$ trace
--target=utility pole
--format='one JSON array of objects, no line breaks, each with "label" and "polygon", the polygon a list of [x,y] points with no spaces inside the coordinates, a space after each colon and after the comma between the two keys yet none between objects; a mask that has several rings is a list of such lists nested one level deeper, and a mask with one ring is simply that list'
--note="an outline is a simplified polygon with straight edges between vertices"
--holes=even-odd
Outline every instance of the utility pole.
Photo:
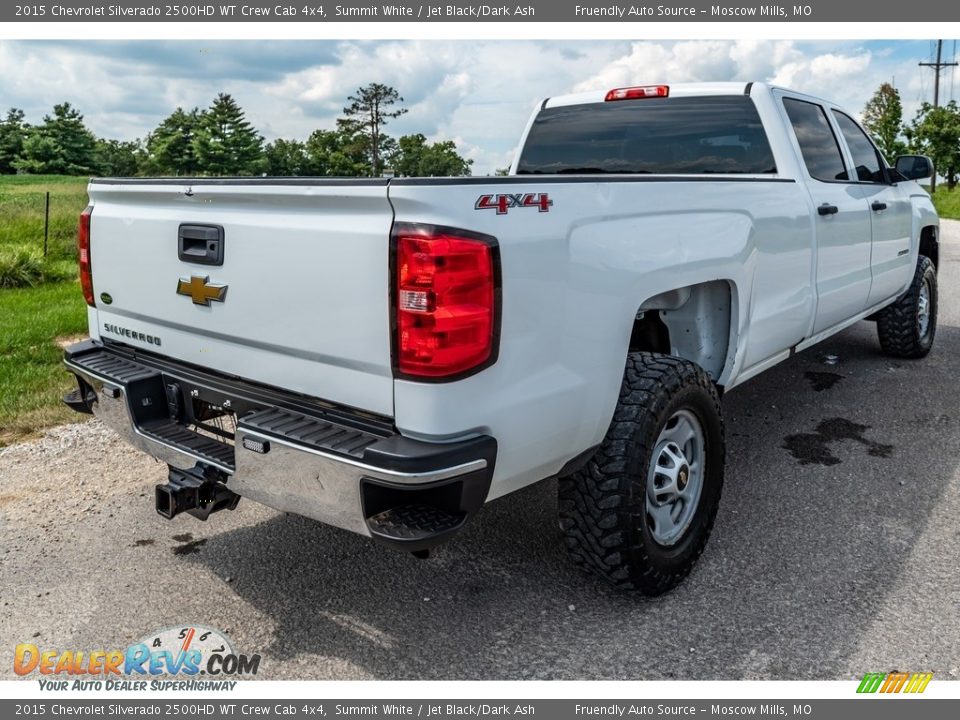
[{"label": "utility pole", "polygon": [[[935,109],[939,107],[939,94],[941,70],[946,67],[958,66],[958,62],[942,62],[942,50],[943,40],[937,40],[937,46],[936,63],[919,63],[920,66],[933,68],[935,73],[934,90],[934,101],[933,105]],[[936,168],[934,168],[934,174],[931,180],[931,193],[936,192]]]},{"label": "utility pole", "polygon": [[937,40],[937,54],[935,63],[919,63],[920,66],[934,68],[935,73],[934,92],[934,108],[939,107],[939,97],[940,77],[942,68],[957,66],[958,62],[942,62],[942,48],[943,40]]}]

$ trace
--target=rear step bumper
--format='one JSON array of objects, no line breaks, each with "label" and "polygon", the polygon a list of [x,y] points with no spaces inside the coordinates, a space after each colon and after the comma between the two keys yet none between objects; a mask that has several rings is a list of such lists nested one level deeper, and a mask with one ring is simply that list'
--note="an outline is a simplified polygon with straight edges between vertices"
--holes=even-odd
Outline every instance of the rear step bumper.
[{"label": "rear step bumper", "polygon": [[[493,437],[479,436],[456,442],[428,443],[401,436],[388,420],[215,374],[121,346],[87,341],[66,348],[64,364],[78,379],[78,389],[64,400],[79,412],[91,412],[136,447],[177,469],[206,468],[222,474],[230,491],[279,510],[294,513],[372,537],[393,547],[414,552],[430,548],[453,536],[485,502],[493,474],[497,448]],[[192,398],[236,412],[236,429],[232,443],[196,431],[188,422]]]}]

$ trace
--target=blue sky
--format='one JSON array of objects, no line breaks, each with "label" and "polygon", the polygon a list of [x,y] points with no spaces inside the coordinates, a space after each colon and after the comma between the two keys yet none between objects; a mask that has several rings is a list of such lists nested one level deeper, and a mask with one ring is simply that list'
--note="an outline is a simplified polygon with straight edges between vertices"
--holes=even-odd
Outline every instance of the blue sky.
[{"label": "blue sky", "polygon": [[[433,140],[454,140],[463,154],[474,159],[475,175],[509,164],[520,132],[538,99],[572,91],[643,83],[721,80],[768,81],[831,98],[857,113],[881,82],[894,81],[902,95],[908,120],[922,100],[932,99],[933,71],[916,65],[931,58],[931,41],[765,41],[761,40],[605,41],[229,41],[0,41],[0,108],[21,107],[30,122],[39,123],[54,103],[68,100],[82,111],[90,128],[100,136],[122,139],[141,137],[177,107],[206,107],[219,91],[232,93],[267,140],[279,137],[305,138],[316,128],[332,128],[349,93],[374,80],[397,87],[410,111],[387,129],[393,135],[421,132]],[[960,94],[960,72],[955,81],[947,71],[941,93],[945,100]],[[953,55],[954,41],[944,42],[946,57]]]}]

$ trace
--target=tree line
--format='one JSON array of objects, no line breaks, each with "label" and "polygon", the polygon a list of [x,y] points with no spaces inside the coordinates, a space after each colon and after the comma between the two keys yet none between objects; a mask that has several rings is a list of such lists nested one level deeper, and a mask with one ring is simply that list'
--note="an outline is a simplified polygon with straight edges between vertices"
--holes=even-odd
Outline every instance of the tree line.
[{"label": "tree line", "polygon": [[348,102],[334,129],[317,129],[305,140],[278,139],[268,143],[245,117],[245,112],[230,94],[220,93],[206,110],[178,108],[142,139],[123,141],[96,137],[85,125],[83,115],[68,102],[57,104],[40,125],[27,124],[23,110],[11,108],[0,122],[0,173],[139,176],[240,176],[259,175],[282,176],[379,176],[388,170],[407,177],[470,175],[472,160],[461,157],[453,141],[430,142],[420,133],[395,138],[385,133],[387,124],[407,112],[400,94],[392,87],[373,82],[348,97]]},{"label": "tree line", "polygon": [[[278,139],[268,143],[246,118],[243,110],[229,94],[220,93],[206,110],[178,108],[142,139],[127,141],[98,138],[83,123],[83,115],[67,102],[55,105],[52,114],[44,117],[41,125],[28,125],[23,111],[13,107],[0,122],[0,173],[133,176],[252,175],[291,176],[379,176],[388,170],[406,177],[470,175],[472,160],[463,158],[452,141],[429,143],[421,133],[394,138],[385,132],[385,126],[408,111],[395,88],[372,82],[351,95],[334,129],[316,129],[306,140]],[[863,110],[863,122],[888,160],[908,152],[929,155],[950,190],[960,181],[960,106],[955,100],[939,107],[923,102],[910,125],[904,123],[900,94],[890,83],[882,83]]]},{"label": "tree line", "polygon": [[891,162],[899,155],[910,153],[929,155],[933,161],[937,174],[945,179],[948,189],[952,190],[960,178],[960,105],[952,99],[948,104],[937,107],[930,103],[923,102],[910,125],[903,123],[903,110],[899,91],[889,83],[882,83],[863,110],[863,124],[872,135],[882,153]]}]

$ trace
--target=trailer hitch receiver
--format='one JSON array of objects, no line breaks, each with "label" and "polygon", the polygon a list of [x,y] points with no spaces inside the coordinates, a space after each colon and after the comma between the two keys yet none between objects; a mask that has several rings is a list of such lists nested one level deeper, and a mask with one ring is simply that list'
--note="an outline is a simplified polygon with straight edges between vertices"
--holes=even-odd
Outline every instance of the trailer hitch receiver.
[{"label": "trailer hitch receiver", "polygon": [[193,468],[188,470],[169,467],[168,483],[155,487],[155,504],[158,514],[169,519],[186,512],[201,520],[206,520],[210,514],[226,509],[234,510],[239,502],[240,496],[228,489],[225,483],[226,475],[217,469],[199,464]]}]

